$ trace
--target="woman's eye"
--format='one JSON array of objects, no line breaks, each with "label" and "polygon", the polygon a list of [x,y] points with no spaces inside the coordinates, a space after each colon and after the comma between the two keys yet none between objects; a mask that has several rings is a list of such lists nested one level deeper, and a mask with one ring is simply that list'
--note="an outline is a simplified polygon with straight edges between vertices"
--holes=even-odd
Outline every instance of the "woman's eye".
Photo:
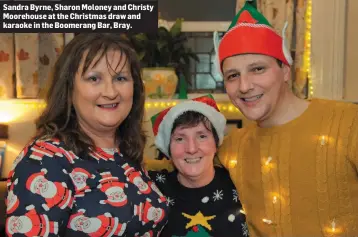
[{"label": "woman's eye", "polygon": [[95,76],[91,76],[87,79],[94,82],[95,82],[99,79]]},{"label": "woman's eye", "polygon": [[127,80],[126,77],[120,76],[115,79],[118,81],[123,81]]},{"label": "woman's eye", "polygon": [[179,137],[180,138],[175,138],[176,143],[177,142],[179,142],[183,141],[183,138]]}]

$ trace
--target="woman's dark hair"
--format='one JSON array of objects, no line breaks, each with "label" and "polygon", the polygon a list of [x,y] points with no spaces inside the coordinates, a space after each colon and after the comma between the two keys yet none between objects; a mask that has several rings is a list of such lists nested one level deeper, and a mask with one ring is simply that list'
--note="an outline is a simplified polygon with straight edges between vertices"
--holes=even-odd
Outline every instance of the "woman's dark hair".
[{"label": "woman's dark hair", "polygon": [[[174,121],[171,133],[171,135],[178,126],[183,127],[181,126],[188,127],[188,128],[197,126],[198,124],[202,122],[206,128],[210,131],[212,131],[216,146],[217,148],[219,143],[219,138],[215,128],[213,126],[209,119],[207,117],[200,113],[195,111],[187,111],[182,114]],[[170,148],[169,146],[168,152],[169,150],[169,155],[171,156]]]},{"label": "woman's dark hair", "polygon": [[[64,142],[67,148],[73,151],[77,154],[88,152],[90,148],[94,148],[95,144],[92,140],[79,126],[75,110],[72,104],[72,96],[75,76],[79,69],[81,60],[86,53],[82,75],[88,68],[93,61],[96,66],[96,63],[104,57],[107,57],[107,52],[113,50],[121,52],[121,57],[126,56],[126,59],[129,64],[134,83],[133,105],[129,114],[116,131],[116,139],[122,152],[135,161],[141,162],[146,141],[146,137],[142,128],[142,124],[144,113],[144,87],[141,75],[141,69],[135,52],[123,38],[118,34],[111,34],[89,33],[87,34],[78,34],[66,45],[62,53],[55,64],[51,84],[48,90],[46,98],[47,106],[36,122],[37,133],[35,138],[57,138]],[[109,68],[109,63],[107,58]]]}]

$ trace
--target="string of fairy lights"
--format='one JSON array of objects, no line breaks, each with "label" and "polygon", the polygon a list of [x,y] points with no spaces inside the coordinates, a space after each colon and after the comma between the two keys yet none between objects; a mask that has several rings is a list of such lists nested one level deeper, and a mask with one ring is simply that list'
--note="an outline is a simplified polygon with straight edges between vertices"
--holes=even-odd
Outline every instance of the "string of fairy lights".
[{"label": "string of fairy lights", "polygon": [[[22,100],[7,100],[1,101],[0,99],[0,123],[8,123],[22,118],[26,114],[30,111],[34,111],[40,113],[46,108],[46,104],[44,101],[40,101],[28,100],[30,101]],[[169,99],[163,99],[161,100],[150,100],[145,102],[145,109],[148,113],[149,111],[153,112],[157,112],[165,109],[169,107],[174,106],[182,102],[179,100],[174,101]],[[241,115],[241,112],[230,102],[218,102],[217,104],[220,111],[228,116],[230,115],[234,116],[237,115]]]},{"label": "string of fairy lights", "polygon": [[[47,106],[45,102],[26,102],[26,101],[11,103],[13,102],[2,101],[4,102],[0,102],[0,106],[1,105],[3,109],[7,107],[8,108],[13,108],[18,106],[22,106],[22,108],[33,109],[43,109]],[[174,106],[181,102],[164,100],[158,100],[154,102],[145,102],[145,108],[148,109],[164,109],[173,106]],[[217,105],[220,111],[229,112],[238,112],[239,114],[239,111],[232,103],[228,102],[220,102],[222,103],[217,103]]]}]

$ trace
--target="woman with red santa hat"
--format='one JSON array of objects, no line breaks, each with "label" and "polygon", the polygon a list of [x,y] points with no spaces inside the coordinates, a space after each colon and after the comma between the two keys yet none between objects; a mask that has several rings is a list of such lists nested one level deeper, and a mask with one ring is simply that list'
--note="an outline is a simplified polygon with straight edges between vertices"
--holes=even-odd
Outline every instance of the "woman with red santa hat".
[{"label": "woman with red santa hat", "polygon": [[[219,147],[223,142],[226,125],[226,117],[221,114],[215,101],[211,94],[180,103],[164,110],[152,117],[153,131],[157,148],[168,158],[174,166],[176,170],[169,172],[165,169],[153,172],[155,162],[165,168],[165,162],[158,162],[146,161],[147,167],[151,169],[149,174],[159,187],[160,191],[152,188],[158,192],[162,192],[171,208],[168,218],[168,223],[162,231],[161,236],[166,237],[186,236],[247,237],[249,234],[238,193],[237,192],[228,172],[219,164],[216,154]],[[160,219],[160,210],[152,207],[146,202],[144,206],[144,216],[148,219]]]}]

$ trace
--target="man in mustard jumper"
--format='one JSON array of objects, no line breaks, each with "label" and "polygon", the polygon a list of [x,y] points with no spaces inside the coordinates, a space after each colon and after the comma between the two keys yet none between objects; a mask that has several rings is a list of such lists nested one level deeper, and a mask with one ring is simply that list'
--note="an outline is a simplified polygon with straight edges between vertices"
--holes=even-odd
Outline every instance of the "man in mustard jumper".
[{"label": "man in mustard jumper", "polygon": [[285,40],[274,31],[267,19],[257,11],[255,1],[248,1],[236,16],[229,29],[218,44],[218,59],[228,95],[235,106],[249,119],[256,122],[241,129],[233,131],[226,139],[220,149],[219,157],[224,166],[229,170],[232,179],[239,192],[249,227],[250,236],[314,237],[325,236],[358,236],[358,108],[354,104],[316,99],[308,101],[296,97],[289,88],[291,57],[285,46]]}]

